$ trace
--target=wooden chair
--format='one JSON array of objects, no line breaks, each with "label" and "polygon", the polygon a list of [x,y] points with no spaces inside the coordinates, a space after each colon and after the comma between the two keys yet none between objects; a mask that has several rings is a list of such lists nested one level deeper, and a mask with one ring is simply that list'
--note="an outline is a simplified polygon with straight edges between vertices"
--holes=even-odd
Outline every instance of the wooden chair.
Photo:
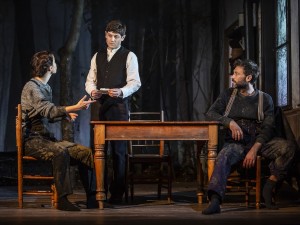
[{"label": "wooden chair", "polygon": [[[128,190],[130,187],[131,201],[133,201],[134,191],[134,184],[158,184],[158,198],[161,199],[161,191],[162,187],[167,189],[168,202],[171,203],[172,181],[172,165],[171,156],[165,153],[165,144],[163,140],[158,141],[148,140],[141,141],[128,141],[127,168],[126,185],[127,187],[125,193],[125,200],[128,201]],[[130,117],[130,121],[141,121],[145,122],[164,121],[164,116],[163,112],[129,112]],[[138,175],[136,169],[139,164],[143,171],[143,167],[147,166],[149,173],[142,171]]]},{"label": "wooden chair", "polygon": [[26,162],[38,163],[36,162],[40,161],[33,157],[24,155],[23,143],[22,126],[22,111],[21,104],[18,104],[17,108],[16,125],[16,140],[17,152],[18,174],[18,204],[19,208],[23,208],[23,195],[34,195],[38,196],[45,195],[51,196],[51,203],[52,207],[56,208],[57,204],[57,195],[54,183],[48,190],[38,189],[39,184],[32,189],[30,189],[24,185],[24,180],[39,181],[53,181],[54,177],[52,176],[47,176],[39,174],[25,174],[23,169],[24,165],[22,165]]},{"label": "wooden chair", "polygon": [[[261,193],[262,171],[262,157],[257,155],[255,168],[251,169],[242,169],[242,174],[236,170],[232,173],[231,174],[227,180],[227,187],[226,185],[227,190],[232,191],[233,189],[237,189],[237,191],[244,191],[245,193],[245,203],[247,208],[249,205],[250,192],[253,191],[251,190],[255,191],[255,206],[258,210],[261,206]],[[240,166],[241,168],[241,165],[237,165]]]}]

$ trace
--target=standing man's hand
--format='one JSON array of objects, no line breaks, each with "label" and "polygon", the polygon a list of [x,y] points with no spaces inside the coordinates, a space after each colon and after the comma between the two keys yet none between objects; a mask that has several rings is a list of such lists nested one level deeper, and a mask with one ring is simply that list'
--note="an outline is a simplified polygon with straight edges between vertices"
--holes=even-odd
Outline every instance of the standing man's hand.
[{"label": "standing man's hand", "polygon": [[122,90],[120,89],[115,88],[113,89],[109,89],[108,92],[109,96],[115,98],[121,97],[122,95]]},{"label": "standing man's hand", "polygon": [[229,129],[231,130],[232,134],[232,138],[237,141],[239,141],[243,139],[243,132],[242,130],[237,123],[233,120],[230,120],[232,121],[229,124]]},{"label": "standing man's hand", "polygon": [[92,100],[93,99],[99,99],[102,95],[101,91],[97,90],[93,90],[91,93]]}]

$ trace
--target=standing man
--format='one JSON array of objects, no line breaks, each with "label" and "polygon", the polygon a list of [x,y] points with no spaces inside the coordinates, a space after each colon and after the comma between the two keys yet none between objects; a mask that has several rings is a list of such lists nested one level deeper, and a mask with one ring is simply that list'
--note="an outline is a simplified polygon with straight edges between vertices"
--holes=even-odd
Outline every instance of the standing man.
[{"label": "standing man", "polygon": [[79,211],[80,209],[74,205],[68,200],[67,196],[72,194],[72,190],[70,174],[70,161],[77,163],[80,176],[83,186],[86,192],[87,202],[87,208],[97,208],[98,204],[95,197],[96,187],[94,173],[94,165],[92,149],[72,142],[55,140],[53,132],[52,134],[49,129],[49,123],[60,121],[66,119],[72,122],[78,117],[77,111],[84,110],[88,108],[90,104],[96,102],[91,100],[87,100],[85,95],[77,104],[68,106],[56,106],[52,101],[52,90],[48,83],[51,76],[57,72],[57,67],[54,55],[47,51],[41,51],[33,55],[31,62],[31,70],[32,78],[27,82],[23,88],[21,96],[22,114],[22,125],[24,140],[24,146],[25,154],[46,161],[51,161],[53,166],[53,171],[54,181],[58,197],[58,209],[66,211]]},{"label": "standing man", "polygon": [[[85,85],[87,93],[89,93],[92,98],[98,100],[100,105],[98,114],[99,116],[99,120],[106,121],[128,121],[129,116],[128,113],[128,97],[138,90],[141,85],[138,68],[138,62],[135,54],[122,46],[120,45],[125,38],[126,29],[126,25],[118,20],[112,20],[106,25],[105,36],[107,49],[101,50],[94,55],[92,59],[90,68]],[[125,169],[127,145],[127,141],[111,141],[111,145],[113,164],[113,177],[109,189],[111,196],[109,200],[110,203],[118,203],[122,202],[123,195],[125,191]]]},{"label": "standing man", "polygon": [[[234,64],[234,69],[232,77],[234,88],[230,88],[221,93],[220,95],[207,112],[207,117],[211,120],[216,120],[221,122],[226,129],[225,143],[221,150],[218,154],[213,172],[208,187],[208,196],[210,203],[208,207],[201,212],[204,214],[209,214],[220,213],[220,206],[225,194],[227,179],[231,171],[231,167],[241,161],[243,161],[243,167],[248,168],[254,167],[256,159],[258,153],[271,161],[269,165],[270,171],[270,176],[267,180],[263,190],[263,195],[267,209],[278,209],[272,202],[272,195],[277,182],[282,181],[287,174],[288,168],[293,158],[295,150],[294,144],[284,139],[274,137],[275,132],[274,115],[274,108],[272,99],[270,95],[263,93],[263,110],[264,118],[260,123],[258,116],[259,94],[259,90],[255,89],[254,85],[259,75],[258,67],[252,60],[237,60]],[[230,101],[232,103],[231,107],[228,107]]]}]

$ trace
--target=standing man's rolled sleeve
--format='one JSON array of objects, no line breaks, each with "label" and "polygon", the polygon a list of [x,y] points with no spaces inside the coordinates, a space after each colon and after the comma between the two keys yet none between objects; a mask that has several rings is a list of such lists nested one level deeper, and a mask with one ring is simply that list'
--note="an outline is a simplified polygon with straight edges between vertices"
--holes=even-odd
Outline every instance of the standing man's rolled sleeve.
[{"label": "standing man's rolled sleeve", "polygon": [[123,94],[123,98],[128,97],[139,89],[141,85],[141,83],[138,70],[138,61],[136,55],[132,52],[130,52],[127,57],[126,65],[127,69],[127,80],[126,78],[127,84],[123,87],[121,89]]},{"label": "standing man's rolled sleeve", "polygon": [[85,88],[86,91],[90,96],[92,91],[97,89],[97,72],[96,59],[97,53],[92,57],[91,62],[90,69],[86,79]]}]

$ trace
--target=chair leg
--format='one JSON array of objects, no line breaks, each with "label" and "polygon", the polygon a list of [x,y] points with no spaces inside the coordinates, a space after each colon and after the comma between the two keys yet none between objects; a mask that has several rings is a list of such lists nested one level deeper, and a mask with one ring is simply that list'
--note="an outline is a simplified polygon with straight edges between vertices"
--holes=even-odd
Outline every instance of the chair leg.
[{"label": "chair leg", "polygon": [[22,157],[21,153],[20,153],[22,149],[21,150],[18,146],[18,154],[17,158],[18,162],[18,176],[17,174],[18,178],[18,206],[19,208],[23,208],[23,166]]},{"label": "chair leg", "polygon": [[162,184],[162,180],[160,177],[158,183],[158,188],[157,193],[158,199],[161,199],[161,190]]},{"label": "chair leg", "polygon": [[129,179],[127,175],[126,174],[125,183],[125,194],[124,192],[125,196],[125,202],[128,203],[128,194],[129,184],[128,179]]},{"label": "chair leg", "polygon": [[128,203],[128,188],[129,188],[127,183],[126,182],[125,189],[125,202]]},{"label": "chair leg", "polygon": [[172,195],[172,174],[173,176],[172,171],[172,167],[171,160],[169,160],[168,165],[168,201],[169,205],[171,203]]},{"label": "chair leg", "polygon": [[171,184],[172,186],[171,182],[169,182],[168,189],[168,203],[171,204],[172,199],[171,188],[172,190]]},{"label": "chair leg", "polygon": [[19,179],[18,184],[18,206],[19,208],[23,208],[23,180],[21,179]]},{"label": "chair leg", "polygon": [[58,201],[58,197],[55,185],[53,183],[51,186],[52,194],[51,198],[52,206],[53,208],[57,209]]},{"label": "chair leg", "polygon": [[261,192],[261,156],[257,156],[256,169],[256,209],[259,209],[261,205],[260,206]]},{"label": "chair leg", "polygon": [[133,202],[134,194],[134,188],[133,179],[131,179],[130,189],[131,197],[131,202]]},{"label": "chair leg", "polygon": [[161,199],[161,193],[162,185],[162,181],[163,177],[162,179],[163,173],[163,165],[164,164],[160,163],[159,175],[158,182],[158,189],[157,191],[158,199]]},{"label": "chair leg", "polygon": [[246,188],[245,195],[245,201],[246,207],[249,207],[249,200],[250,190],[249,183],[247,180],[245,183],[246,187],[244,188]]}]

